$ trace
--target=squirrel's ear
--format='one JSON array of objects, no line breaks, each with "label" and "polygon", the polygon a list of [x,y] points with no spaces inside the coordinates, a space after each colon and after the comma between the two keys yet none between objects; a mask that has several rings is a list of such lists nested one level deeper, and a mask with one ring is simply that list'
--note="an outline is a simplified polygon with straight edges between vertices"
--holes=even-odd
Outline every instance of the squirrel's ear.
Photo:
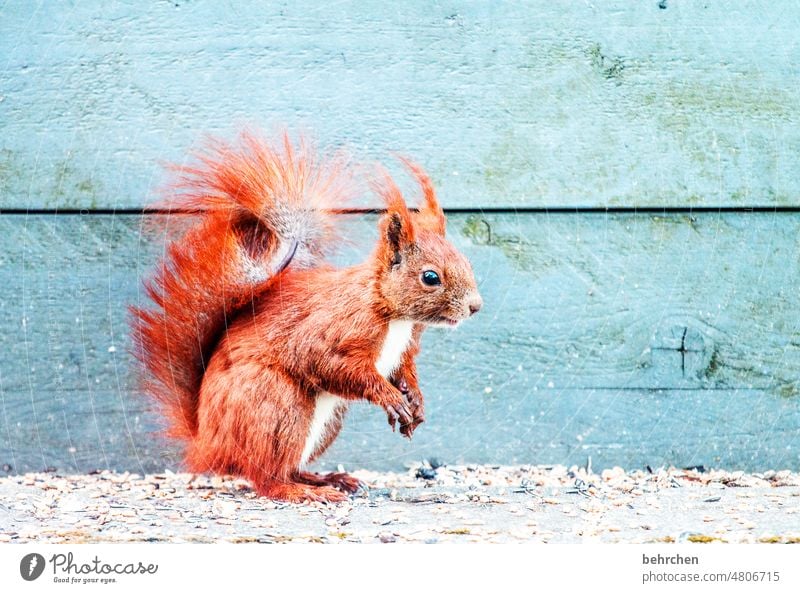
[{"label": "squirrel's ear", "polygon": [[373,186],[382,198],[386,207],[386,213],[381,222],[380,226],[382,238],[385,242],[387,259],[390,266],[398,265],[402,260],[402,252],[415,242],[414,226],[411,215],[399,189],[388,174],[384,172],[383,179],[379,182],[374,182]]},{"label": "squirrel's ear", "polygon": [[398,214],[393,212],[388,215],[385,231],[385,238],[389,249],[390,259],[390,267],[398,265],[402,262],[402,257],[401,253],[404,241],[403,224],[402,218]]},{"label": "squirrel's ear", "polygon": [[398,157],[405,166],[417,180],[423,192],[423,204],[419,209],[419,213],[417,217],[418,225],[428,230],[444,236],[446,228],[446,219],[443,210],[438,201],[432,182],[426,172],[418,165],[412,161],[404,157]]}]

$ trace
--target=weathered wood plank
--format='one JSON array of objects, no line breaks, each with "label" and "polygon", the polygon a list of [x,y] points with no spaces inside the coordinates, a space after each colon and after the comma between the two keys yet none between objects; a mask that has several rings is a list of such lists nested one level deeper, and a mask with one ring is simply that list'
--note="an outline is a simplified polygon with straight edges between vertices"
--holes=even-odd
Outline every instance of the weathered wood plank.
[{"label": "weathered wood plank", "polygon": [[206,0],[188,3],[55,3],[42,10],[25,1],[5,2],[0,10],[0,192],[3,207],[127,207],[143,205],[161,179],[160,161],[181,160],[203,131],[227,134],[240,123],[284,124],[314,131],[323,145],[348,145],[358,158],[385,158],[392,149],[413,155],[430,169],[449,206],[797,205],[800,194],[800,74],[796,66],[800,58],[800,5],[759,0],[704,3],[670,0],[662,10],[656,1],[482,3],[428,2],[339,4],[324,2],[293,4],[262,3],[239,9]]},{"label": "weathered wood plank", "polygon": [[[800,467],[796,401],[768,397],[761,391],[674,391],[541,389],[527,392],[525,380],[518,375],[510,380],[506,388],[488,395],[464,385],[458,389],[427,379],[428,419],[409,442],[389,430],[383,413],[371,407],[357,404],[350,412],[341,436],[319,464],[319,468],[334,469],[341,463],[348,468],[399,469],[404,463],[433,458],[448,463],[584,464],[590,456],[594,468],[697,465],[755,470]],[[11,473],[48,468],[83,472],[106,468],[144,472],[181,467],[176,447],[153,434],[159,421],[132,392],[91,392],[91,398],[64,397],[64,393],[37,392],[33,399],[19,398],[15,408],[6,408],[0,418],[0,475],[4,464],[12,466]]]},{"label": "weathered wood plank", "polygon": [[[347,433],[328,460],[392,465],[425,454],[452,460],[511,462],[579,462],[589,453],[600,464],[697,463],[754,469],[769,466],[800,467],[800,412],[799,267],[800,215],[763,213],[746,215],[495,215],[450,217],[450,236],[472,259],[486,304],[481,314],[454,332],[432,330],[426,334],[419,368],[429,400],[429,421],[411,445],[386,430],[381,412],[369,409],[355,412]],[[156,221],[180,227],[181,217],[43,216],[2,216],[0,224],[0,388],[0,462],[31,469],[47,465],[72,468],[153,466],[174,459],[150,434],[155,420],[136,396],[127,348],[126,305],[140,300],[140,276],[149,270],[164,244]],[[374,217],[349,218],[353,237],[374,237]],[[363,248],[356,245],[341,259],[354,260]]]},{"label": "weathered wood plank", "polygon": [[698,465],[759,470],[776,467],[796,467],[800,462],[797,402],[777,401],[764,396],[763,392],[733,391],[673,391],[544,389],[530,392],[524,389],[526,382],[517,375],[504,389],[492,394],[456,393],[435,384],[428,391],[431,415],[412,443],[398,442],[385,432],[385,418],[365,406],[354,409],[342,435],[320,465],[333,469],[339,462],[349,467],[383,467],[410,461],[435,458],[448,463],[505,463],[584,464],[590,456],[594,468],[674,465],[680,467]]}]

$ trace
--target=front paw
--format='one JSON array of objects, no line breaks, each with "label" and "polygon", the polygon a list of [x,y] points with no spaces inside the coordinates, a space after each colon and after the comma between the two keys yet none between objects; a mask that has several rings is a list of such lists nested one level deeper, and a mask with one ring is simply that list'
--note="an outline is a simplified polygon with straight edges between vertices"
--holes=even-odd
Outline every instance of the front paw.
[{"label": "front paw", "polygon": [[425,421],[423,407],[421,405],[413,410],[413,417],[411,422],[400,426],[400,433],[404,436],[410,439],[417,427]]},{"label": "front paw", "polygon": [[404,426],[412,424],[414,419],[414,415],[412,409],[406,400],[405,396],[397,390],[392,396],[387,398],[383,401],[377,402],[383,407],[387,414],[388,422],[394,432],[398,423],[400,426],[401,434],[405,434],[403,431]]},{"label": "front paw", "polygon": [[399,379],[395,384],[402,393],[412,412],[412,422],[405,424],[401,424],[400,429],[400,433],[410,439],[417,426],[425,421],[424,414],[424,399],[419,389],[409,387],[408,382],[404,379]]}]

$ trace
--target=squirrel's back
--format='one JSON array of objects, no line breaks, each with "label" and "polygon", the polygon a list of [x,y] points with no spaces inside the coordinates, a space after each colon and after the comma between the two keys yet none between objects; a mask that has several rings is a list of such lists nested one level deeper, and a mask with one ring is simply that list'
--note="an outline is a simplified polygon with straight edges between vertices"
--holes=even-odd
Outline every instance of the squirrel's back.
[{"label": "squirrel's back", "polygon": [[235,146],[211,140],[195,166],[175,167],[178,178],[165,205],[170,209],[196,214],[196,218],[180,238],[170,243],[153,276],[145,282],[146,291],[154,306],[131,307],[134,353],[144,367],[144,390],[160,402],[169,422],[169,434],[187,440],[197,431],[197,399],[207,363],[219,339],[234,316],[270,286],[276,276],[290,263],[294,269],[319,267],[340,240],[331,210],[345,208],[352,194],[352,181],[344,159],[335,156],[321,161],[304,142],[295,148],[285,134],[280,144],[270,144],[254,134],[245,133]]},{"label": "squirrel's back", "polygon": [[322,345],[331,349],[327,356],[334,357],[334,350],[349,347],[361,347],[368,351],[378,351],[386,333],[387,321],[374,307],[377,299],[374,293],[373,272],[370,265],[359,264],[345,268],[326,266],[297,270],[292,267],[280,273],[273,283],[261,291],[254,302],[230,321],[214,355],[225,357],[229,362],[257,361],[260,366],[280,369],[296,377],[312,375],[314,366],[325,362],[309,355],[312,351],[318,353]]}]

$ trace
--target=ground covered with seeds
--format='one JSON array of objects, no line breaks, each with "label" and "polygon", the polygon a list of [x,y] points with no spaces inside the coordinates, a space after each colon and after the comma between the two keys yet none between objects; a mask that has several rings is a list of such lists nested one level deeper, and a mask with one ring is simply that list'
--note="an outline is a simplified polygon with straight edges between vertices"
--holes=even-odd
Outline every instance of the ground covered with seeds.
[{"label": "ground covered with seeds", "polygon": [[366,487],[346,503],[293,505],[258,498],[244,480],[167,472],[154,475],[102,472],[91,475],[27,474],[0,478],[0,542],[328,542],[617,542],[737,542],[800,543],[800,474],[786,471],[751,474],[694,468],[626,472],[619,467],[596,474],[577,467],[505,466],[432,466],[426,463],[416,465],[404,473],[353,471]]}]

